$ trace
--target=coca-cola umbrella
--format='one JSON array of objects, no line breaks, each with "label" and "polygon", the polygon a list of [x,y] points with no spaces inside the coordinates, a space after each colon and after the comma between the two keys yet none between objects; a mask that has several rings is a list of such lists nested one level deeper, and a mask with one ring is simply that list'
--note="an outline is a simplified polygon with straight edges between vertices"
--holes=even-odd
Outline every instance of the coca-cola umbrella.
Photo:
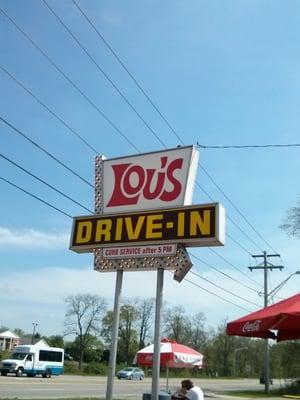
[{"label": "coca-cola umbrella", "polygon": [[292,339],[300,339],[300,293],[295,295],[254,312],[227,324],[226,332],[228,335],[245,336],[251,337],[270,338],[280,341]]},{"label": "coca-cola umbrella", "polygon": [[[168,388],[168,378],[169,368],[191,368],[195,367],[202,368],[203,360],[203,355],[197,351],[187,346],[178,343],[174,340],[170,340],[165,338],[160,341],[160,367],[166,367],[167,383],[167,390]],[[140,366],[152,366],[153,360],[154,345],[152,344],[138,351],[135,357],[135,363]]]}]

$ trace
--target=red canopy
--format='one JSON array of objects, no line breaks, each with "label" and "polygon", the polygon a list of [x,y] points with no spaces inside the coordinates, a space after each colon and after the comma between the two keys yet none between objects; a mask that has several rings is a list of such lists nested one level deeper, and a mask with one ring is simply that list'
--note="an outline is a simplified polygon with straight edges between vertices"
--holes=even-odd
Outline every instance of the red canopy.
[{"label": "red canopy", "polygon": [[[229,323],[227,325],[226,333],[229,335],[256,337],[277,339],[277,341],[300,338],[300,292],[298,294],[257,311]],[[277,335],[274,331],[277,331]]]},{"label": "red canopy", "polygon": [[[201,369],[203,360],[203,355],[195,350],[191,348],[184,345],[178,343],[174,340],[170,340],[165,338],[161,340],[160,357],[160,365],[165,367],[176,368],[192,368],[195,366]],[[135,358],[136,363],[141,366],[152,366],[153,358],[153,352],[154,348],[153,344],[138,351]]]}]

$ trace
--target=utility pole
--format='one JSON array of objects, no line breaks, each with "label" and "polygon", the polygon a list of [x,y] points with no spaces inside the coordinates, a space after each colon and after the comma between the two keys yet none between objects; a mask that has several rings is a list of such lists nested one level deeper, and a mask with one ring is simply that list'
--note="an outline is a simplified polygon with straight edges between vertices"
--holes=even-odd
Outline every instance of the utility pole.
[{"label": "utility pole", "polygon": [[[251,273],[253,269],[264,269],[264,307],[268,307],[268,276],[267,274],[268,270],[278,269],[282,270],[284,268],[282,265],[276,266],[268,262],[268,258],[273,257],[280,257],[280,254],[268,254],[264,250],[262,255],[252,255],[253,258],[263,258],[263,262],[255,267],[249,267]],[[264,369],[265,391],[266,395],[269,393],[270,373],[270,365],[269,348],[269,344],[268,339],[265,339],[265,348]]]},{"label": "utility pole", "polygon": [[33,331],[32,334],[31,343],[34,344],[34,339],[36,327],[37,327],[38,323],[34,322],[32,323],[33,327]]}]

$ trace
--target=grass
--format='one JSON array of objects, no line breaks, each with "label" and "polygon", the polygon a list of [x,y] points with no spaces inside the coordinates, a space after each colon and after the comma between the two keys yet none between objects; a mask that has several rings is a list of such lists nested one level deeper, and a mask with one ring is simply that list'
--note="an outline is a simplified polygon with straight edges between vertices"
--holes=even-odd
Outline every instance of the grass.
[{"label": "grass", "polygon": [[220,394],[229,395],[233,397],[240,397],[253,398],[253,399],[257,398],[261,398],[263,397],[268,398],[276,396],[281,396],[277,391],[275,392],[271,392],[268,394],[263,393],[265,392],[259,391],[235,391],[230,392],[226,391],[228,392],[219,392]]}]

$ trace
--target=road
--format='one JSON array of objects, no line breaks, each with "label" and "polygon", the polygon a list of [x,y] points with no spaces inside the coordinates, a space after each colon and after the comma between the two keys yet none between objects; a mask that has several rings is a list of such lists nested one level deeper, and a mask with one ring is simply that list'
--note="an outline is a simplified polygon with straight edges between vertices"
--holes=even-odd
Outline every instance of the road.
[{"label": "road", "polygon": [[[100,376],[79,376],[64,375],[47,379],[37,377],[33,378],[23,377],[17,378],[13,376],[0,377],[0,399],[8,398],[13,399],[42,399],[69,398],[67,397],[80,398],[86,397],[95,398],[105,398],[106,388],[106,377]],[[216,379],[197,379],[193,381],[203,389],[206,398],[222,398],[218,394],[218,392],[234,390],[262,390],[263,386],[259,384],[258,379],[236,379],[232,380]],[[146,378],[142,381],[137,381],[115,380],[114,385],[114,398],[136,400],[142,400],[143,394],[151,391],[151,378]],[[175,390],[179,385],[181,380],[173,378],[169,380],[169,390]],[[165,389],[166,379],[160,378],[161,389]],[[279,388],[280,382],[275,379],[272,388]]]}]

